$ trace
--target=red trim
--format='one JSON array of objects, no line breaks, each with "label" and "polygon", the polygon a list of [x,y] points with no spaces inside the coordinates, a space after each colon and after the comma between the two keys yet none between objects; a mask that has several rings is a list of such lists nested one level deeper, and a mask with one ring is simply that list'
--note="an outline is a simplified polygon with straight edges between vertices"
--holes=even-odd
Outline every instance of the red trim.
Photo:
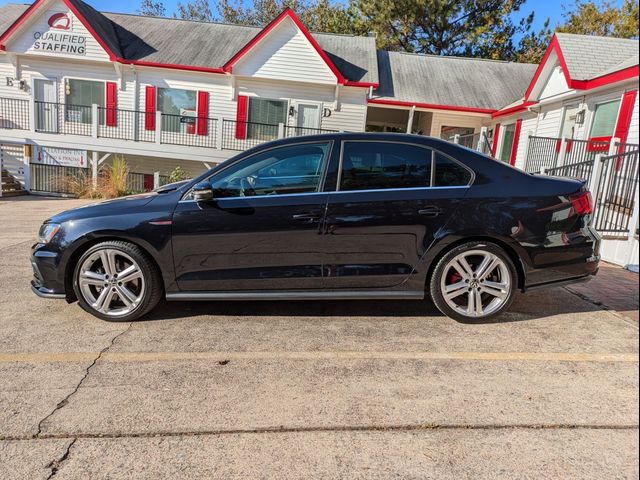
[{"label": "red trim", "polygon": [[340,84],[345,84],[347,81],[322,49],[317,42],[295,14],[290,8],[286,8],[283,12],[274,19],[227,62],[223,67],[225,72],[231,73],[234,64],[244,56],[269,33],[282,21],[286,18],[290,18],[294,22],[316,51],[333,73]]},{"label": "red trim", "polygon": [[554,35],[524,95],[524,101],[527,102],[537,82],[552,51],[555,51],[559,63],[562,69],[567,84],[570,89],[587,90],[638,77],[640,71],[638,65],[633,66],[588,80],[575,80],[571,79],[567,65],[562,52],[556,35]]},{"label": "red trim", "polygon": [[509,115],[525,111],[527,111],[530,106],[535,105],[535,102],[531,102],[527,101],[519,105],[508,108],[503,109],[496,112],[492,114],[492,119],[498,118]]},{"label": "red trim", "polygon": [[383,99],[368,99],[368,103],[387,105],[404,106],[410,107],[414,106],[420,108],[457,111],[490,114],[496,112],[496,110],[473,107],[456,106],[432,104],[421,103],[400,101]]},{"label": "red trim", "polygon": [[606,152],[609,150],[609,146],[612,138],[612,136],[603,136],[599,137],[595,137],[589,138],[586,150],[588,152]]},{"label": "red trim", "polygon": [[106,97],[105,101],[106,109],[106,118],[105,120],[106,126],[113,127],[117,127],[117,83],[113,82],[106,82],[106,89],[105,87]]},{"label": "red trim", "polygon": [[207,120],[209,115],[209,93],[205,91],[198,91],[197,112],[197,121],[196,130],[198,135],[207,135],[208,131],[208,124]]},{"label": "red trim", "polygon": [[493,137],[491,151],[492,156],[495,157],[496,155],[497,148],[500,129],[501,124],[497,123],[494,128],[494,132]]},{"label": "red trim", "polygon": [[632,91],[625,92],[622,99],[615,130],[614,137],[619,139],[620,143],[625,143],[628,137],[629,129],[637,92],[637,90],[630,90]]},{"label": "red trim", "polygon": [[12,24],[0,37],[0,50],[5,50],[5,43],[8,38],[19,28],[24,24],[28,18],[45,0],[38,0],[30,5]]},{"label": "red trim", "polygon": [[367,88],[372,87],[376,90],[379,86],[379,83],[350,81],[348,79],[344,84],[345,86],[362,87]]},{"label": "red trim", "polygon": [[246,96],[238,95],[237,100],[236,128],[235,135],[235,139],[246,139],[247,129],[248,107],[248,97]]},{"label": "red trim", "polygon": [[145,130],[155,130],[156,126],[156,88],[153,86],[146,86],[145,91]]},{"label": "red trim", "polygon": [[515,165],[517,153],[523,120],[519,118],[516,122],[514,134],[514,139],[512,147],[510,158],[510,165],[514,166]]}]

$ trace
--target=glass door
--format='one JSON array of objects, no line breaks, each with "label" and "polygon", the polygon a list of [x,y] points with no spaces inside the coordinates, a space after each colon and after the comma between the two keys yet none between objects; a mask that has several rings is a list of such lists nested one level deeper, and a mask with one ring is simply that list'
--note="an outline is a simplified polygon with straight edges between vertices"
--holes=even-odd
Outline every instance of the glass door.
[{"label": "glass door", "polygon": [[504,127],[502,135],[503,136],[499,159],[506,163],[510,163],[510,159],[513,147],[514,140],[515,134],[515,124],[509,124]]}]

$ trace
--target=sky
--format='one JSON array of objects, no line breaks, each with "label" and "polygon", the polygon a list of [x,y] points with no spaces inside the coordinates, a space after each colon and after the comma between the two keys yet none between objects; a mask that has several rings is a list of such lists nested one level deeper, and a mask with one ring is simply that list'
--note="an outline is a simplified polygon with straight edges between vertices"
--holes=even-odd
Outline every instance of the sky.
[{"label": "sky", "polygon": [[[550,27],[553,27],[562,20],[563,6],[570,7],[574,4],[574,0],[527,0],[521,10],[514,15],[514,20],[518,21],[528,15],[534,10],[535,16],[534,29],[540,29],[547,18],[551,19]],[[123,13],[136,13],[141,0],[84,0],[98,10],[105,11]],[[178,0],[163,0],[169,17],[175,11]],[[0,0],[0,6],[9,3],[31,3],[27,0]],[[611,3],[617,6],[621,5],[623,0],[615,0]],[[249,1],[244,0],[246,4]],[[215,0],[210,2],[213,4]]]}]

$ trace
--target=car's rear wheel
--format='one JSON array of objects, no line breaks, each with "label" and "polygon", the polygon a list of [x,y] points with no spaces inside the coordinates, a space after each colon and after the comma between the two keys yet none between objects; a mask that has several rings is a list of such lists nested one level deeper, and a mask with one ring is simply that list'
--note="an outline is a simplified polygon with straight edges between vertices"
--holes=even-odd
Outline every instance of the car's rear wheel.
[{"label": "car's rear wheel", "polygon": [[456,247],[444,255],[439,261],[430,280],[430,293],[435,304],[441,312],[450,317],[460,321],[485,320],[498,316],[511,306],[517,284],[517,272],[509,255],[500,247],[492,243],[476,242],[469,242]]},{"label": "car's rear wheel", "polygon": [[137,319],[155,307],[161,297],[162,291],[161,277],[156,266],[146,253],[135,245],[122,241],[106,241],[93,246],[82,255],[75,268],[73,286],[81,307],[96,317],[110,321],[129,321]]}]

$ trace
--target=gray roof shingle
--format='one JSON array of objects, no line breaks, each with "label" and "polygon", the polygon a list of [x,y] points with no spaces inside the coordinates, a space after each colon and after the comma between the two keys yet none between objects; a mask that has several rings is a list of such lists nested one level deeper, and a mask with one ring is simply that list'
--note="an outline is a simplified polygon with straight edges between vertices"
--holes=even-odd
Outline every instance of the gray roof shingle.
[{"label": "gray roof shingle", "polygon": [[497,110],[521,98],[534,74],[537,65],[457,57],[448,57],[379,51],[378,56],[380,87],[376,92],[376,96],[383,99],[430,104],[480,108]]},{"label": "gray roof shingle", "polygon": [[638,65],[638,54],[639,44],[638,40],[609,37],[591,36],[562,33],[557,33],[556,35],[571,78],[575,80],[589,80],[629,66]]}]

